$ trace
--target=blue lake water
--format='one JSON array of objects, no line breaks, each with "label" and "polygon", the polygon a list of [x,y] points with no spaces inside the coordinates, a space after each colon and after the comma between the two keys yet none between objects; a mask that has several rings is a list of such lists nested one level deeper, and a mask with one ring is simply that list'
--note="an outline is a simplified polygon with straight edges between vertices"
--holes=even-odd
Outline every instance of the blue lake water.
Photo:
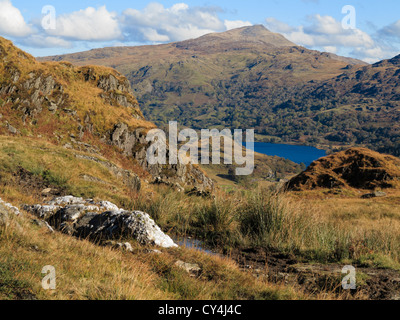
[{"label": "blue lake water", "polygon": [[318,159],[327,155],[326,151],[312,147],[308,146],[293,145],[283,144],[276,144],[256,142],[255,141],[254,146],[255,152],[272,156],[276,156],[288,159],[296,163],[304,163],[307,167],[314,161]]}]

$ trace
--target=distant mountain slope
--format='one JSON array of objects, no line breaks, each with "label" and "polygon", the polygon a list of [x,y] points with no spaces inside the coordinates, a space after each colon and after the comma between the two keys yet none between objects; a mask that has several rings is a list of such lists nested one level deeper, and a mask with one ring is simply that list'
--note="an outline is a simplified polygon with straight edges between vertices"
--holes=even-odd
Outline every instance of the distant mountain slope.
[{"label": "distant mountain slope", "polygon": [[91,64],[110,66],[115,68],[127,76],[132,85],[146,117],[160,125],[164,124],[171,120],[178,120],[181,124],[197,128],[214,126],[243,127],[248,128],[262,126],[262,121],[271,116],[271,107],[286,99],[290,92],[310,81],[326,80],[341,74],[346,67],[366,64],[358,60],[336,56],[332,54],[309,50],[295,45],[280,35],[270,32],[262,26],[255,26],[231,30],[223,33],[206,35],[197,39],[163,45],[99,49],[69,55],[50,57],[41,59],[55,61],[66,60],[78,65]]},{"label": "distant mountain slope", "polygon": [[98,49],[71,55],[43,58],[45,60],[68,60],[77,65],[90,63],[115,67],[129,79],[146,117],[162,126],[170,120],[177,120],[183,125],[195,128],[223,127],[238,128],[255,128],[259,139],[266,141],[304,143],[332,149],[348,146],[366,146],[372,149],[399,155],[400,127],[398,123],[400,118],[399,89],[399,57],[369,65],[357,60],[306,49],[295,45],[280,35],[275,34],[260,26],[238,28],[224,33],[206,35],[197,39],[163,45],[135,47]]},{"label": "distant mountain slope", "polygon": [[[291,135],[290,131],[294,132],[290,127],[301,127],[297,134],[307,133],[312,137],[311,131],[317,132],[311,139],[316,143],[347,145],[364,145],[375,150],[400,156],[400,59],[400,55],[390,59],[366,66],[350,68],[337,77],[325,81],[304,86],[285,102],[275,107],[282,115],[280,125],[280,132],[275,132],[276,135]],[[297,115],[296,119],[288,120],[285,115],[292,114],[294,110]]]}]

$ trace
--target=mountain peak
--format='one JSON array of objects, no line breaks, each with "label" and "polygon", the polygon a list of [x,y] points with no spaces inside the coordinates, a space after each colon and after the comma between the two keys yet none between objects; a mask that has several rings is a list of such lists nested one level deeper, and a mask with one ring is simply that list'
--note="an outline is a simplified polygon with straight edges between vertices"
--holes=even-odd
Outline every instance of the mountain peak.
[{"label": "mountain peak", "polygon": [[273,33],[271,31],[267,29],[264,25],[260,24],[257,25],[247,26],[227,31],[228,32],[232,31],[232,33],[236,32],[241,34],[244,35],[255,37],[262,36],[269,33],[269,34]]},{"label": "mountain peak", "polygon": [[231,41],[254,42],[259,44],[263,43],[267,45],[278,47],[287,46],[295,46],[297,45],[286,39],[283,35],[271,32],[263,25],[255,25],[251,26],[247,26],[239,28],[226,31],[221,33],[207,35],[210,36],[217,36],[224,39]]},{"label": "mountain peak", "polygon": [[175,44],[179,48],[197,50],[214,49],[218,48],[226,50],[240,48],[250,47],[255,45],[259,46],[276,47],[291,47],[297,45],[287,40],[284,36],[270,31],[262,25],[255,25],[253,26],[247,26],[226,31],[219,33],[211,33],[198,38],[185,41]]}]

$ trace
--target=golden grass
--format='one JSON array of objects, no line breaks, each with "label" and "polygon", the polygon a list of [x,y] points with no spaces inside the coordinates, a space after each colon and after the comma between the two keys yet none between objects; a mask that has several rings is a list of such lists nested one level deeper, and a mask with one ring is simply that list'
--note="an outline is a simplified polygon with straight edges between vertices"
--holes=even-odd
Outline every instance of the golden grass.
[{"label": "golden grass", "polygon": [[[28,283],[29,289],[40,299],[158,299],[167,299],[172,297],[156,288],[157,276],[149,270],[147,266],[139,261],[134,261],[119,251],[98,247],[86,241],[82,241],[59,234],[50,234],[44,229],[39,229],[32,226],[27,219],[16,219],[22,225],[22,231],[13,227],[1,233],[0,240],[0,263],[9,267],[13,272],[14,279],[21,280]],[[41,288],[41,281],[44,275],[40,274],[43,266],[51,265],[56,268],[57,291],[46,291]]]},{"label": "golden grass", "polygon": [[[77,196],[96,197],[112,201],[119,204],[128,202],[132,197],[132,191],[125,185],[123,180],[118,178],[104,166],[91,160],[77,158],[76,155],[86,155],[85,153],[60,147],[36,138],[10,137],[0,136],[0,155],[1,179],[0,183],[1,197],[8,201],[19,205],[25,203],[32,203],[42,200],[41,192],[46,184],[55,189],[64,190]],[[25,177],[18,177],[17,172],[21,167],[32,175],[32,181]],[[99,181],[86,181],[83,177],[87,175],[94,177]],[[103,161],[109,161],[99,156],[97,157]],[[43,180],[43,185],[38,184]],[[134,168],[132,164],[130,169]]]},{"label": "golden grass", "polygon": [[[89,242],[57,233],[51,234],[44,228],[40,228],[31,223],[29,216],[13,218],[9,226],[5,228],[0,228],[0,272],[3,276],[0,280],[0,299],[15,299],[28,293],[39,299],[64,300],[110,300],[121,299],[125,300],[216,299],[296,299],[304,297],[299,291],[257,280],[249,274],[240,271],[234,262],[226,258],[212,257],[194,250],[180,249],[163,250],[163,254],[150,254],[134,243],[134,254],[97,246]],[[57,286],[56,290],[44,291],[41,286],[42,277],[41,270],[46,265],[55,266]],[[197,278],[193,278],[173,264],[179,259],[199,264],[202,268],[202,274]]]},{"label": "golden grass", "polygon": [[[352,250],[358,251],[357,259],[361,256],[368,259],[374,260],[378,257],[381,262],[377,261],[376,266],[392,268],[400,270],[400,191],[395,189],[386,189],[387,197],[367,199],[361,199],[361,195],[365,193],[365,190],[354,190],[344,190],[342,195],[334,195],[328,190],[320,190],[288,193],[287,197],[296,203],[303,204],[314,212],[316,220],[322,223],[334,225],[341,231],[345,232],[353,238]],[[375,266],[372,260],[371,262],[371,266]]]}]

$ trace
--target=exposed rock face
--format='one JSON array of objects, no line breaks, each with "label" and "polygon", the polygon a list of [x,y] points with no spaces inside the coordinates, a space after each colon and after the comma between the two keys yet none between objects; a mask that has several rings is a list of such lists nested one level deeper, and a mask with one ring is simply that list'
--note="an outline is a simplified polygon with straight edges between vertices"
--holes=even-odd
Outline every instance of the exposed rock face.
[{"label": "exposed rock face", "polygon": [[345,151],[334,154],[320,159],[312,163],[304,172],[290,180],[286,185],[286,189],[295,191],[308,190],[319,188],[326,188],[330,189],[337,188],[347,188],[368,189],[372,190],[376,188],[393,188],[397,186],[400,180],[400,159],[393,156],[381,154],[364,148],[352,148]]},{"label": "exposed rock face", "polygon": [[45,220],[56,229],[73,236],[92,239],[94,241],[98,241],[128,239],[134,239],[144,245],[155,245],[167,248],[177,246],[170,237],[163,233],[147,213],[136,211],[132,212],[121,209],[111,202],[105,201],[101,201],[97,202],[91,199],[86,200],[70,196],[55,199],[44,205],[25,206],[24,209]]},{"label": "exposed rock face", "polygon": [[175,263],[175,265],[178,267],[184,270],[188,273],[193,277],[197,277],[200,274],[201,270],[200,266],[197,264],[186,263],[180,260]]},{"label": "exposed rock face", "polygon": [[[136,191],[140,191],[141,187],[141,179],[134,173],[128,170],[125,170],[118,167],[110,162],[103,160],[93,156],[87,156],[78,154],[74,156],[78,157],[76,158],[92,161],[100,164],[112,172],[118,178],[123,180],[125,185],[129,187],[132,190]],[[85,180],[92,181],[96,181],[97,178],[91,177],[87,175]]]},{"label": "exposed rock face", "polygon": [[0,200],[0,205],[4,207],[10,212],[16,215],[20,215],[21,214],[18,208],[14,206],[9,203],[7,203],[1,199]]},{"label": "exposed rock face", "polygon": [[[97,74],[93,68],[89,67],[84,67],[80,69],[86,81],[92,82],[99,88],[104,92],[99,95],[111,105],[119,104],[120,105],[129,108],[139,108],[137,101],[134,99],[128,99],[132,97],[132,92],[131,87],[129,81],[125,78],[119,79],[112,74],[106,75],[101,75]],[[143,118],[143,116],[139,111],[136,118]]]},{"label": "exposed rock face", "polygon": [[26,80],[20,81],[19,71],[11,69],[8,72],[7,76],[11,78],[11,82],[0,83],[0,95],[6,95],[7,99],[6,102],[12,102],[17,106],[17,110],[22,111],[23,115],[22,120],[25,121],[29,117],[34,117],[41,113],[44,108],[55,110],[58,105],[63,105],[66,101],[67,97],[65,96],[63,87],[50,75],[45,75],[39,72],[31,72]]},{"label": "exposed rock face", "polygon": [[[169,185],[181,184],[185,186],[192,186],[202,191],[208,190],[209,191],[213,189],[214,185],[213,181],[209,178],[198,168],[192,165],[184,165],[180,164],[174,165],[150,165],[147,160],[147,150],[151,144],[146,141],[146,130],[140,129],[130,130],[126,124],[121,123],[116,125],[111,133],[110,132],[109,142],[123,150],[125,155],[133,157],[142,167],[152,175],[157,183],[163,183]],[[168,148],[167,150],[167,159],[168,157]]]},{"label": "exposed rock face", "polygon": [[8,225],[9,221],[9,215],[7,210],[1,204],[0,206],[0,227],[4,227]]}]

